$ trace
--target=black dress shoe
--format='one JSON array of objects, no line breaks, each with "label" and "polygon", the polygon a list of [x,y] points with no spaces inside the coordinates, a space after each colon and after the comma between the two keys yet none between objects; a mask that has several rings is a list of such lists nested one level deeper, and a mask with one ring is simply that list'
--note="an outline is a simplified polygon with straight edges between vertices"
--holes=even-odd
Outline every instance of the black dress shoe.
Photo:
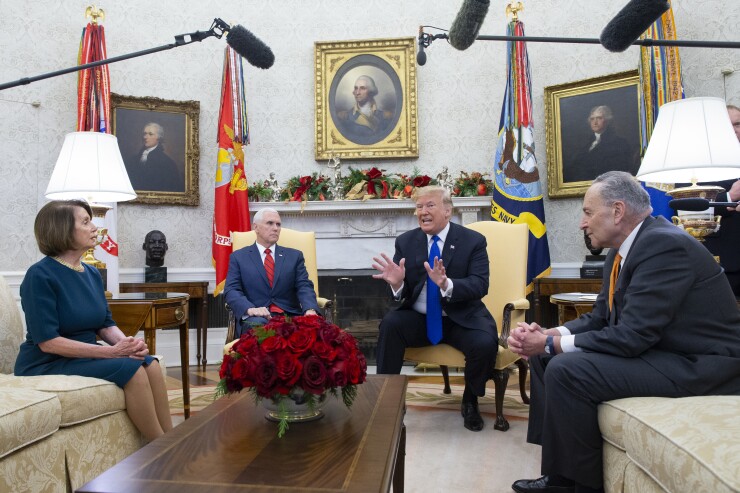
[{"label": "black dress shoe", "polygon": [[470,402],[462,402],[461,413],[464,419],[464,427],[472,431],[481,431],[484,426],[484,422],[480,414],[477,401],[472,401]]},{"label": "black dress shoe", "polygon": [[570,482],[570,485],[564,485],[570,481],[564,480],[555,481],[549,476],[545,475],[537,479],[529,480],[518,480],[512,484],[512,489],[518,493],[575,493],[575,488],[574,483]]}]

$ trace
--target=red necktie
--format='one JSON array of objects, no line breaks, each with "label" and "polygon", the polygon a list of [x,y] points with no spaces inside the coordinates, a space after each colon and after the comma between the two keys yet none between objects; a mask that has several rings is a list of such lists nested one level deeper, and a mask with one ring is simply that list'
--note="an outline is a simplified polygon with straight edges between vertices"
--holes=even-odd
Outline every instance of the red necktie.
[{"label": "red necktie", "polygon": [[267,277],[270,287],[274,286],[273,285],[274,275],[274,260],[271,254],[271,251],[268,247],[265,251],[265,255],[264,266],[266,271]]},{"label": "red necktie", "polygon": [[[273,285],[274,275],[274,259],[269,248],[265,249],[265,256],[264,265],[266,272],[267,277],[270,287],[274,286]],[[270,312],[277,313],[282,313],[285,311],[273,303],[269,307]]]}]

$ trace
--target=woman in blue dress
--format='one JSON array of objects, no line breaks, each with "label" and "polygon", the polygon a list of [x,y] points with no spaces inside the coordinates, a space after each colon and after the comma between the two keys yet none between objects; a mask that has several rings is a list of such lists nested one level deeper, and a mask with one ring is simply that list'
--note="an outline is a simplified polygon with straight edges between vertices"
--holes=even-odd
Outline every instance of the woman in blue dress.
[{"label": "woman in blue dress", "polygon": [[[21,376],[52,374],[89,376],[111,381],[123,389],[127,412],[132,421],[149,442],[172,428],[172,424],[164,378],[157,360],[148,354],[148,348],[143,340],[127,336],[116,326],[106,301],[101,275],[96,269],[80,262],[82,255],[96,244],[97,226],[92,223],[92,211],[87,202],[81,200],[52,201],[42,207],[35,219],[34,230],[39,249],[46,257],[29,268],[20,287],[21,300],[26,319],[27,333],[26,339],[21,345],[14,372]],[[97,344],[97,336],[109,345]]]}]

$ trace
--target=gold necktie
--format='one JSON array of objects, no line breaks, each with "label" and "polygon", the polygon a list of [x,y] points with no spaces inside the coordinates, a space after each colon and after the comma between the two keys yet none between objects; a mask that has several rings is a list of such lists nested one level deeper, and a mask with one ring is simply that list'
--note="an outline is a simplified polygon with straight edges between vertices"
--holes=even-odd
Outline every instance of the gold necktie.
[{"label": "gold necktie", "polygon": [[620,263],[622,258],[618,251],[615,257],[610,276],[609,295],[609,308],[611,312],[613,305],[613,298],[616,284],[618,276]]}]

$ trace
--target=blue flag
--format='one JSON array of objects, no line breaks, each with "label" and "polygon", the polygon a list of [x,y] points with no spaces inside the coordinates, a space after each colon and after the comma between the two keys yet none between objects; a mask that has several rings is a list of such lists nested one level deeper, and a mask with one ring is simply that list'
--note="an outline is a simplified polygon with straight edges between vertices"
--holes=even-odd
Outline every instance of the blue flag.
[{"label": "blue flag", "polygon": [[[547,240],[542,190],[535,154],[534,133],[529,65],[525,41],[507,41],[507,71],[508,75],[498,134],[498,141],[494,162],[494,186],[491,216],[492,220],[511,223],[526,223],[529,228],[527,283],[527,293],[533,289],[533,279],[548,275],[551,269],[549,248]],[[524,27],[521,21],[513,21],[508,24],[507,36],[524,36]]]}]

